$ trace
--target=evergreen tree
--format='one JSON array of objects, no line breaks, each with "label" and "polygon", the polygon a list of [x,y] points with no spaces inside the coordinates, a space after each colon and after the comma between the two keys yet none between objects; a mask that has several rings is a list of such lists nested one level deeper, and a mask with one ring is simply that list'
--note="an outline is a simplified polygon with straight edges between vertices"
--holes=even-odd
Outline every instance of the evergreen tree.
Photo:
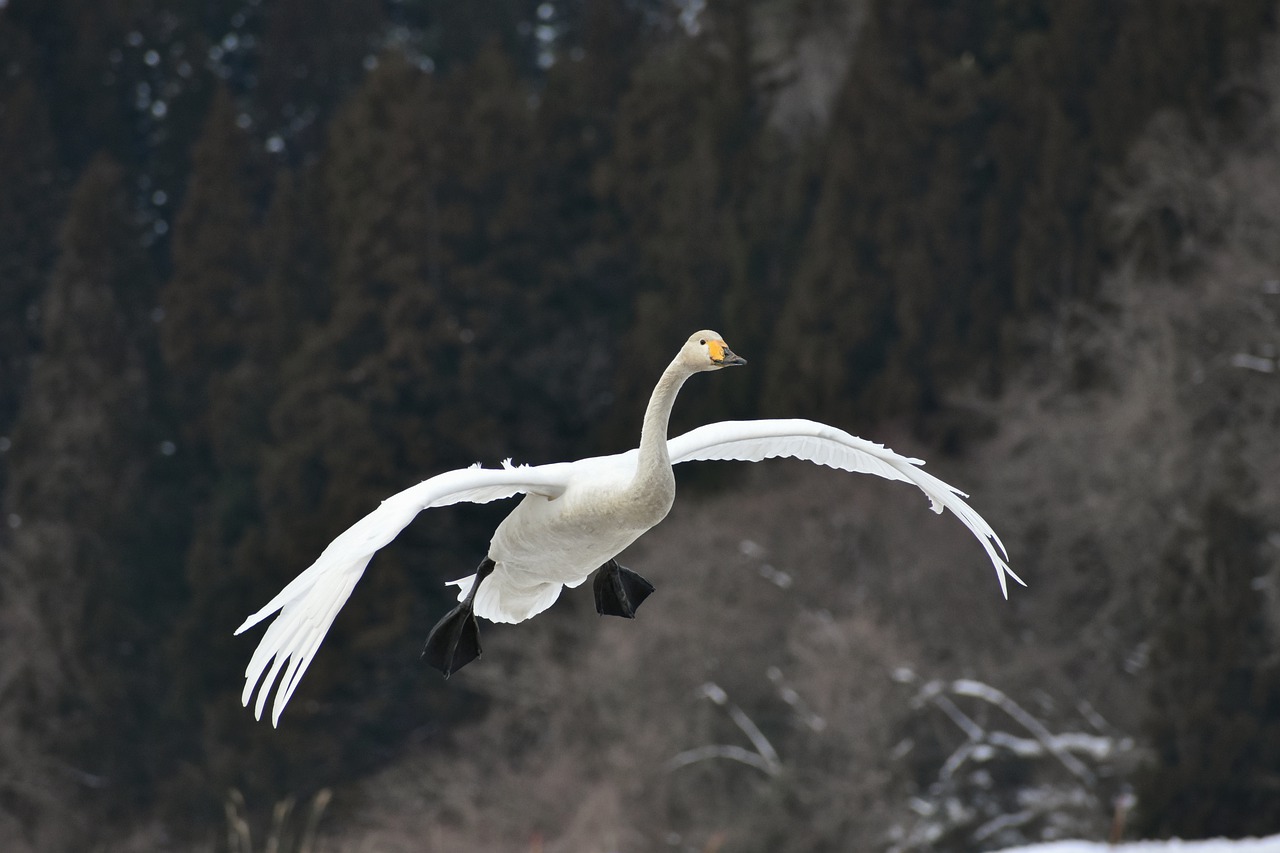
[{"label": "evergreen tree", "polygon": [[1251,27],[1262,27],[1273,10],[1267,2],[1193,4],[1176,16],[1161,2],[1051,4],[1033,0],[1007,1],[962,5],[874,2],[828,133],[822,193],[803,263],[779,325],[767,399],[791,411],[820,410],[851,419],[859,409],[908,410],[936,406],[945,382],[985,364],[997,368],[979,372],[998,382],[1004,323],[1019,312],[1046,307],[1058,298],[1091,294],[1101,267],[1105,176],[1154,110],[1174,105],[1207,110],[1214,84],[1230,67],[1220,47]]},{"label": "evergreen tree", "polygon": [[[47,111],[31,78],[37,55],[25,35],[0,16],[0,55],[7,57],[6,80],[0,87],[0,436],[8,438],[30,370],[30,358],[38,347],[39,295],[53,264],[58,224],[65,204],[65,193]],[[0,454],[0,493],[5,484],[5,457]]]},{"label": "evergreen tree", "polygon": [[380,39],[388,23],[386,7],[361,0],[279,0],[263,6],[261,36],[253,98],[265,114],[268,125],[286,129],[293,154],[313,152],[323,146],[324,132],[334,107],[361,79],[365,58],[377,55]]},{"label": "evergreen tree", "polygon": [[329,309],[328,272],[320,183],[314,169],[306,169],[299,174],[283,171],[277,174],[270,206],[255,240],[253,252],[262,280],[255,303],[260,320],[250,325],[246,334],[248,358],[268,377],[276,378],[305,332],[326,317]]},{"label": "evergreen tree", "polygon": [[405,10],[423,30],[428,53],[441,71],[448,72],[471,65],[484,50],[496,47],[515,64],[515,69],[525,78],[536,70],[535,51],[531,49],[531,26],[536,20],[540,0],[481,0],[462,6],[448,0],[422,0],[410,10]]},{"label": "evergreen tree", "polygon": [[[316,323],[324,307],[324,251],[315,192],[286,174],[280,177],[269,211],[259,229],[256,199],[257,179],[245,136],[235,124],[233,103],[225,91],[216,97],[194,157],[194,169],[174,235],[174,274],[164,289],[163,345],[170,378],[176,380],[187,444],[180,458],[186,468],[194,530],[184,563],[191,598],[166,649],[176,672],[169,691],[171,705],[186,720],[244,718],[237,699],[242,644],[231,633],[244,616],[269,560],[262,547],[265,511],[258,486],[264,446],[270,437],[267,414],[279,391],[282,367],[311,323]],[[197,725],[190,726],[191,740],[183,746],[194,753],[213,745],[175,781],[174,801],[207,798],[211,809],[217,802],[208,793],[235,784],[260,794],[229,768],[251,765],[247,751],[228,752],[227,743],[205,743]],[[259,762],[261,778],[275,780],[271,759]],[[179,665],[195,657],[205,661],[200,668]]]},{"label": "evergreen tree", "polygon": [[[749,3],[725,2],[707,9],[702,37],[675,40],[652,51],[637,70],[618,111],[616,152],[611,163],[614,188],[639,255],[640,285],[632,328],[615,383],[626,406],[617,412],[617,430],[626,430],[628,443],[636,442],[638,421],[649,391],[677,342],[698,327],[720,327],[739,352],[762,351],[771,328],[790,248],[787,220],[799,213],[788,190],[799,162],[767,125],[767,96],[755,56],[753,11]],[[760,372],[705,390],[673,414],[674,429],[719,418],[752,414]]]},{"label": "evergreen tree", "polygon": [[[223,408],[235,405],[225,398],[224,380],[245,354],[248,326],[260,320],[254,298],[258,275],[250,242],[257,220],[255,182],[249,156],[248,139],[236,124],[236,109],[228,92],[221,88],[213,100],[203,134],[194,149],[191,178],[173,231],[173,275],[160,292],[162,309],[161,341],[164,358],[177,387],[177,397],[193,451],[204,452],[225,424]],[[232,447],[221,447],[222,452],[235,452]]]},{"label": "evergreen tree", "polygon": [[164,634],[172,603],[182,590],[171,568],[172,554],[150,528],[165,515],[156,513],[150,481],[160,460],[145,349],[134,321],[123,308],[150,279],[123,190],[121,169],[102,158],[94,162],[78,182],[60,242],[61,253],[41,307],[43,351],[36,360],[14,434],[13,467],[3,505],[12,531],[6,557],[4,595],[0,602],[0,628],[7,653],[10,685],[3,713],[16,716],[37,756],[21,756],[27,785],[7,793],[34,832],[53,832],[63,842],[107,814],[89,806],[83,793],[105,783],[124,793],[116,805],[147,794],[156,772],[155,753],[137,754],[138,744],[164,742],[153,731],[159,711],[150,700],[165,681],[155,638]]},{"label": "evergreen tree", "polygon": [[[441,82],[390,53],[334,120],[328,151],[316,175],[321,184],[325,252],[320,265],[328,282],[264,288],[264,298],[281,305],[300,300],[315,324],[299,323],[298,346],[282,351],[254,488],[261,522],[243,527],[215,581],[201,581],[210,615],[243,617],[315,558],[330,539],[386,497],[423,477],[479,459],[495,462],[509,454],[531,455],[547,444],[553,418],[543,396],[520,394],[521,362],[531,345],[522,330],[544,302],[536,268],[533,123],[527,95],[502,53],[492,48]],[[425,632],[450,597],[441,581],[471,567],[484,543],[487,520],[462,522],[447,512],[406,533],[380,557],[334,626],[290,714],[291,740],[263,727],[246,728],[238,702],[239,680],[231,665],[206,673],[196,695],[215,696],[206,715],[204,755],[216,783],[243,783],[243,767],[254,766],[255,787],[276,795],[369,765],[424,716],[447,720],[451,711],[435,706],[440,686],[416,666],[415,626]],[[249,638],[229,640],[244,656]]]},{"label": "evergreen tree", "polygon": [[1269,561],[1263,557],[1264,525],[1220,497],[1207,502],[1199,529],[1183,531],[1170,549],[1159,579],[1157,611],[1161,619],[1152,638],[1150,668],[1150,713],[1145,730],[1155,758],[1138,779],[1135,830],[1142,836],[1193,838],[1266,835],[1280,822],[1280,802],[1275,795],[1275,769],[1280,763],[1280,666],[1277,662],[1275,627],[1268,618],[1266,597],[1257,587],[1258,579],[1271,576]]},{"label": "evergreen tree", "polygon": [[[215,77],[206,62],[211,47],[224,37],[238,0],[49,0],[12,0],[4,10],[5,17],[39,47],[38,62],[25,68],[22,75],[38,89],[48,110],[60,161],[77,173],[99,152],[109,153],[127,170],[130,190],[148,198],[158,190],[175,200],[180,196],[191,141],[197,135]],[[155,240],[160,256],[165,240]]]},{"label": "evergreen tree", "polygon": [[548,72],[535,115],[533,154],[536,266],[529,274],[540,277],[541,309],[521,317],[528,348],[518,365],[526,395],[543,396],[557,423],[547,429],[554,444],[546,448],[556,459],[585,454],[593,448],[613,450],[635,439],[635,424],[627,424],[618,436],[601,426],[619,403],[613,384],[632,311],[633,294],[642,279],[636,249],[615,190],[611,163],[616,147],[615,107],[627,90],[632,72],[648,45],[638,11],[615,4],[587,4],[562,38],[561,59]]}]

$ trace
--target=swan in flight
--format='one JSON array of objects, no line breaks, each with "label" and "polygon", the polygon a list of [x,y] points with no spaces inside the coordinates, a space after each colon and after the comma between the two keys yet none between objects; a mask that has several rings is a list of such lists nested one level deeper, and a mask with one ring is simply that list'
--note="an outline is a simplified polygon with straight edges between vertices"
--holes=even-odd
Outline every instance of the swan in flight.
[{"label": "swan in flight", "polygon": [[275,725],[326,634],[375,552],[387,544],[424,509],[465,502],[485,503],[521,494],[525,497],[497,527],[486,556],[473,575],[451,582],[459,587],[459,604],[431,630],[422,656],[447,676],[481,654],[476,617],[509,624],[524,621],[552,606],[564,587],[577,588],[595,571],[594,592],[598,613],[630,618],[654,588],[642,576],[617,564],[615,556],[669,514],[675,495],[673,464],[697,460],[757,461],[774,457],[793,457],[842,470],[868,473],[913,484],[926,493],[936,513],[949,508],[980,541],[994,565],[1004,597],[1008,596],[1006,576],[1026,586],[1006,564],[1007,552],[992,528],[963,499],[966,495],[920,469],[923,461],[905,457],[829,425],[801,419],[714,422],[668,441],[668,421],[678,391],[692,374],[745,364],[714,330],[693,333],[659,379],[645,412],[639,447],[621,454],[536,466],[473,467],[440,474],[392,496],[330,543],[316,561],[235,631],[239,634],[277,613],[247,665],[242,701],[246,707],[259,684],[254,716],[260,720],[270,691],[276,689],[271,721]]}]

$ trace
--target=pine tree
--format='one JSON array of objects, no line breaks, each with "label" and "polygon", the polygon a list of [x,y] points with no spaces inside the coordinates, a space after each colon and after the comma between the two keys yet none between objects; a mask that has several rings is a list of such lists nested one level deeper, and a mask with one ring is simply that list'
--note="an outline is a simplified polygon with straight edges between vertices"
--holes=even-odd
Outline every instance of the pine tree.
[{"label": "pine tree", "polygon": [[[618,410],[616,428],[632,444],[648,391],[676,344],[697,327],[719,327],[739,352],[763,351],[771,330],[790,248],[787,220],[798,213],[787,193],[798,163],[767,124],[768,102],[755,54],[752,4],[731,2],[707,9],[702,37],[677,40],[654,50],[637,70],[618,111],[616,151],[609,164],[626,227],[636,244],[641,292],[636,299],[635,317],[615,382],[626,405]],[[705,390],[673,414],[674,429],[719,418],[753,414],[761,373],[757,371]]]},{"label": "pine tree", "polygon": [[236,0],[127,0],[123,3],[94,0],[13,1],[7,4],[3,15],[39,46],[39,62],[22,73],[39,91],[49,114],[60,161],[76,174],[99,152],[109,153],[131,174],[130,189],[149,195],[159,189],[175,200],[179,197],[190,146],[213,89],[214,74],[204,60],[211,45],[222,39],[234,10],[244,5]]},{"label": "pine tree", "polygon": [[[310,283],[316,300],[311,323],[301,323],[297,346],[283,351],[254,488],[262,521],[244,528],[215,581],[202,581],[210,613],[249,612],[310,563],[330,539],[389,494],[441,470],[545,446],[546,406],[515,391],[528,342],[519,330],[541,301],[535,263],[532,120],[527,95],[503,55],[492,49],[442,82],[389,54],[336,117],[326,155],[314,177],[320,182],[324,282]],[[425,714],[448,719],[416,662],[414,627],[429,628],[430,616],[448,606],[443,580],[473,565],[487,525],[444,512],[408,531],[381,555],[333,627],[290,712],[290,728],[301,740],[295,743],[245,729],[232,665],[207,674],[193,695],[214,696],[205,718],[205,751],[211,776],[220,783],[236,780],[246,762],[258,769],[259,787],[274,794],[370,763],[369,737],[383,748]],[[312,299],[310,292],[286,286],[267,300]],[[209,566],[216,549],[197,542],[201,565]],[[253,637],[230,640],[242,660]],[[362,729],[368,720],[380,720],[376,733]]]},{"label": "pine tree", "polygon": [[378,43],[388,23],[383,5],[356,0],[280,0],[263,6],[262,31],[254,99],[266,115],[269,126],[288,128],[290,149],[314,152],[322,146],[324,131],[336,103],[359,83],[365,58],[376,55]]},{"label": "pine tree", "polygon": [[828,133],[820,199],[803,261],[778,328],[767,399],[792,411],[818,409],[851,418],[860,411],[909,411],[938,406],[942,388],[958,377],[986,376],[988,387],[998,383],[1002,358],[1014,357],[1004,334],[1009,319],[1067,297],[1088,297],[1106,260],[1103,178],[1155,110],[1173,105],[1199,111],[1210,108],[1214,83],[1231,66],[1221,47],[1250,26],[1262,27],[1270,13],[1267,3],[1193,4],[1184,15],[1170,15],[1164,3],[1111,4],[1101,0],[1065,5],[1021,0],[956,6],[894,1],[873,4]]},{"label": "pine tree", "polygon": [[635,441],[633,423],[618,437],[601,427],[617,404],[613,382],[640,277],[635,247],[613,187],[610,163],[616,144],[615,110],[646,47],[639,12],[614,4],[586,4],[579,19],[571,18],[558,46],[561,59],[548,71],[534,117],[532,164],[533,228],[537,257],[525,275],[537,279],[537,309],[521,313],[521,336],[529,343],[518,361],[523,397],[542,399],[551,421],[545,425],[548,441],[541,449],[556,459],[619,447],[617,441]]},{"label": "pine tree", "polygon": [[313,169],[306,169],[297,174],[285,170],[277,174],[270,206],[255,240],[253,251],[262,279],[254,304],[261,320],[250,325],[246,337],[248,358],[267,376],[276,378],[304,334],[328,313],[330,298],[320,183]]},{"label": "pine tree", "polygon": [[1264,525],[1219,496],[1207,501],[1199,529],[1184,530],[1169,550],[1159,582],[1157,611],[1162,617],[1152,639],[1150,662],[1150,716],[1145,727],[1155,758],[1138,779],[1135,830],[1144,837],[1241,837],[1271,833],[1280,819],[1280,802],[1275,795],[1275,769],[1280,763],[1280,667],[1276,659],[1277,639],[1258,580],[1269,576],[1269,561],[1263,557]]},{"label": "pine tree", "polygon": [[5,591],[0,603],[0,632],[9,655],[9,691],[3,713],[17,715],[37,755],[16,756],[28,779],[22,789],[9,791],[30,826],[66,839],[105,815],[83,802],[83,787],[65,773],[69,765],[92,784],[101,779],[136,798],[146,796],[156,764],[132,752],[155,725],[157,710],[148,700],[164,681],[155,639],[166,631],[166,613],[181,591],[170,568],[173,555],[150,530],[157,520],[150,483],[160,459],[145,349],[133,318],[122,308],[150,278],[123,191],[121,169],[102,158],[93,162],[77,185],[60,241],[61,254],[41,307],[43,349],[35,363],[14,434],[14,465],[3,503],[12,533],[5,557]]},{"label": "pine tree", "polygon": [[[8,438],[30,370],[30,358],[38,347],[39,297],[54,262],[57,227],[65,205],[65,193],[47,111],[33,80],[36,53],[26,36],[0,16],[0,55],[6,56],[8,80],[0,88],[0,310],[0,437]],[[5,484],[5,457],[0,454],[0,493]]]},{"label": "pine tree", "polygon": [[422,0],[410,13],[422,29],[428,52],[439,69],[446,73],[472,65],[485,50],[497,49],[506,57],[520,76],[526,79],[536,71],[534,51],[529,49],[531,40],[526,26],[535,20],[540,0],[480,0],[461,6],[449,0]]},{"label": "pine tree", "polygon": [[[265,435],[265,411],[272,389],[249,356],[252,347],[269,338],[268,325],[279,318],[263,316],[254,238],[257,217],[254,180],[246,135],[237,125],[235,104],[226,89],[220,89],[212,102],[203,133],[194,149],[191,177],[175,222],[172,243],[173,273],[160,290],[160,339],[166,377],[172,384],[181,431],[175,459],[188,481],[187,504],[193,523],[193,535],[184,562],[192,598],[169,653],[176,662],[189,658],[208,643],[209,626],[233,621],[223,597],[225,569],[237,544],[256,520],[257,506],[254,483],[259,445]],[[230,664],[201,672],[179,667],[172,691],[174,704],[196,718],[210,674],[227,675]],[[231,642],[225,636],[212,647],[218,650]],[[230,654],[210,657],[218,662]]]},{"label": "pine tree", "polygon": [[[192,739],[183,746],[202,758],[187,765],[188,772],[175,779],[171,802],[207,796],[209,790],[238,784],[252,794],[276,795],[282,742],[264,746],[256,757],[246,745],[243,724],[235,740],[206,736],[233,716],[242,725],[244,716],[236,695],[244,649],[231,632],[266,588],[261,579],[272,557],[262,544],[271,506],[264,505],[260,483],[264,449],[272,437],[267,415],[281,390],[283,368],[303,335],[321,318],[326,306],[325,253],[314,181],[282,174],[260,228],[256,199],[257,178],[245,135],[236,126],[232,101],[224,91],[215,99],[205,131],[195,153],[192,176],[174,235],[174,273],[164,289],[163,344],[168,375],[176,381],[187,447],[179,457],[187,472],[193,533],[183,561],[190,597],[166,649],[176,674],[169,686],[169,702],[191,725]],[[243,780],[243,767],[257,764],[258,788]],[[200,668],[181,665],[196,657],[205,662]]]},{"label": "pine tree", "polygon": [[258,276],[250,241],[257,222],[255,199],[257,195],[247,138],[237,125],[235,105],[224,88],[214,98],[203,133],[194,150],[191,178],[175,225],[172,244],[174,274],[161,290],[161,303],[164,313],[161,329],[162,354],[177,386],[177,396],[193,451],[204,452],[220,431],[224,408],[235,405],[224,396],[223,381],[245,355],[248,326],[259,320],[254,301]]}]

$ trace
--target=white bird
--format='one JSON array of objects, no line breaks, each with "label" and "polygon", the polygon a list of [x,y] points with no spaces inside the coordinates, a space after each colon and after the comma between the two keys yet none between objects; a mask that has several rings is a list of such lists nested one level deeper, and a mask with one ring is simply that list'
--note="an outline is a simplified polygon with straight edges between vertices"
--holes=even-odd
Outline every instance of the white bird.
[{"label": "white bird", "polygon": [[922,460],[905,457],[829,425],[802,419],[727,421],[705,425],[668,441],[668,420],[678,391],[692,374],[746,363],[712,330],[693,333],[663,373],[646,406],[639,448],[619,454],[537,466],[512,466],[508,460],[501,469],[469,468],[442,473],[390,497],[331,542],[317,560],[236,630],[237,635],[278,612],[248,663],[242,701],[246,707],[260,682],[254,715],[260,720],[269,693],[276,688],[271,722],[275,725],[336,616],[376,551],[386,545],[424,509],[463,502],[484,503],[523,494],[524,498],[500,524],[476,573],[451,583],[460,587],[459,604],[433,628],[422,655],[447,676],[481,654],[476,616],[495,622],[521,623],[553,605],[564,587],[576,588],[599,568],[594,586],[597,609],[602,614],[629,617],[654,588],[638,574],[616,564],[615,556],[668,515],[676,493],[673,464],[696,460],[758,460],[788,456],[847,471],[869,473],[914,484],[927,494],[935,513],[949,508],[982,543],[996,570],[1003,595],[1008,596],[1006,576],[1026,586],[1007,564],[1007,552],[992,528],[963,500],[965,494],[920,469]]}]

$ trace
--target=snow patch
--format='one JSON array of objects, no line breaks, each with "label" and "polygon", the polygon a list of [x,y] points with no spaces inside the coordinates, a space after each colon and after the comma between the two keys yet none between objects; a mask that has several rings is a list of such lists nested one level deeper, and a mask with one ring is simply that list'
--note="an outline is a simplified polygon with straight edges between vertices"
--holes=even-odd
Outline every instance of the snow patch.
[{"label": "snow patch", "polygon": [[1004,853],[1173,853],[1244,853],[1280,853],[1280,835],[1260,839],[1185,841],[1175,839],[1167,841],[1144,841],[1113,845],[1096,842],[1074,841],[1061,841],[1006,849]]}]

